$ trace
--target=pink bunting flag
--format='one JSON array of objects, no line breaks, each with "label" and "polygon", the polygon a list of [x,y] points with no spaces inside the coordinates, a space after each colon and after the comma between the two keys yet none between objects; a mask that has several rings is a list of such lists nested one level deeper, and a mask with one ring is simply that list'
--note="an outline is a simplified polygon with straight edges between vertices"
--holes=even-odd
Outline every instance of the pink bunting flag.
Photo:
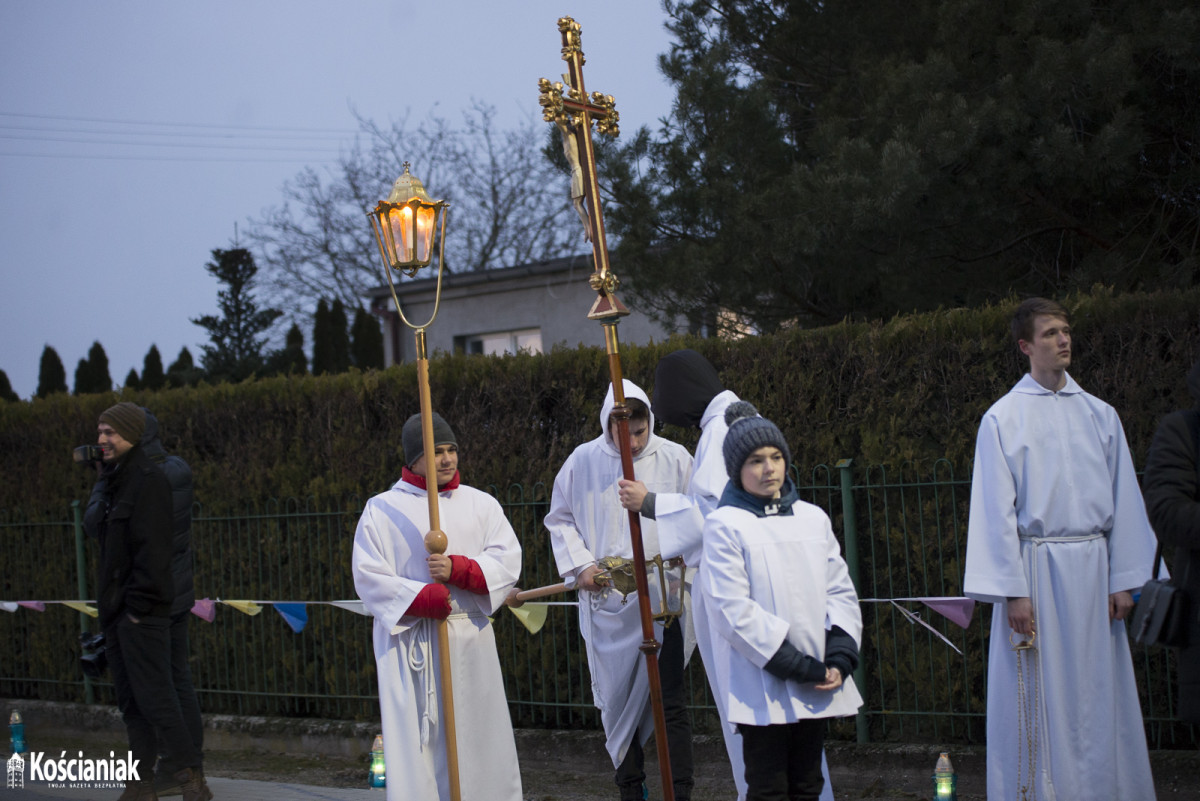
[{"label": "pink bunting flag", "polygon": [[18,604],[23,607],[31,609],[40,612],[45,612],[45,603],[40,601],[19,601]]},{"label": "pink bunting flag", "polygon": [[923,597],[916,599],[962,628],[967,628],[972,620],[975,603],[973,599],[962,597]]},{"label": "pink bunting flag", "polygon": [[196,599],[191,610],[192,613],[210,623],[214,622],[215,616],[215,602],[209,599]]}]

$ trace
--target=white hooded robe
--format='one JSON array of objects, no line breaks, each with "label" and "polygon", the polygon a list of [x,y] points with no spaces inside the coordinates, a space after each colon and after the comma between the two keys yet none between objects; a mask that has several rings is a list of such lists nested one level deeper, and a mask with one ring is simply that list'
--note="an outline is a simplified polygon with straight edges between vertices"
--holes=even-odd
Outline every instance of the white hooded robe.
[{"label": "white hooded robe", "polygon": [[[562,466],[554,483],[550,510],[545,519],[559,573],[570,580],[605,556],[633,557],[627,511],[620,505],[617,482],[623,476],[619,451],[609,439],[609,417],[616,401],[610,384],[600,415],[603,435],[576,448]],[[614,589],[604,593],[579,593],[579,626],[586,645],[595,706],[600,710],[610,756],[615,768],[623,761],[636,731],[640,732],[642,746],[654,732],[645,659],[639,649],[643,640],[636,591],[624,599]],[[651,412],[647,445],[634,459],[635,476],[652,492],[686,492],[693,461],[685,448],[654,434]],[[683,616],[671,625],[683,625],[685,666],[695,644],[691,629],[690,598],[691,569],[686,573]],[[655,521],[642,517],[640,521],[645,559],[650,559],[660,551]],[[623,384],[626,398],[637,398],[650,406],[645,392],[626,379]],[[657,599],[659,591],[656,571],[648,572],[649,592]],[[656,639],[661,643],[662,627],[656,623]]]}]

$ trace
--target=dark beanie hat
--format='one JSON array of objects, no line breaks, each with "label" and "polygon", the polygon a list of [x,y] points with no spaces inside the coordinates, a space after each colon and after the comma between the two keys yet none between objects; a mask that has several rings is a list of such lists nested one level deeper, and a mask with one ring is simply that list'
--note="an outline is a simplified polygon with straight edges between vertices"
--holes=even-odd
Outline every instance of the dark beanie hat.
[{"label": "dark beanie hat", "polygon": [[684,427],[699,427],[705,410],[713,398],[724,390],[715,368],[702,354],[690,349],[682,349],[668,354],[660,359],[656,368],[652,410],[657,419],[669,424]]},{"label": "dark beanie hat", "polygon": [[145,409],[132,402],[122,402],[107,409],[100,415],[99,422],[108,424],[124,439],[128,442],[135,445],[139,444],[145,431],[146,419]]},{"label": "dark beanie hat", "polygon": [[735,486],[742,490],[741,470],[749,455],[761,447],[773,446],[781,451],[787,465],[791,465],[791,454],[785,439],[781,432],[774,423],[758,415],[757,409],[749,402],[739,401],[729,405],[725,413],[725,420],[729,428],[723,444],[723,453],[728,476]]},{"label": "dark beanie hat", "polygon": [[[408,418],[404,424],[402,431],[402,446],[407,467],[411,467],[424,453],[421,419],[421,414],[417,413]],[[449,425],[438,413],[432,412],[434,445],[451,444],[457,446],[456,436]]]}]

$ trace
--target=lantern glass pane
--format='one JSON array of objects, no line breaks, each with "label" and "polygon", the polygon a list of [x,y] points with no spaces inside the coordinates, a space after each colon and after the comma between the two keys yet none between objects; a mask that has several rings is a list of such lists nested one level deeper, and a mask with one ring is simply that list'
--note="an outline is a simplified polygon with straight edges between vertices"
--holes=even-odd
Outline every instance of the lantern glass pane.
[{"label": "lantern glass pane", "polygon": [[392,235],[392,247],[396,250],[392,255],[392,263],[407,263],[413,261],[413,213],[411,208],[407,206],[390,209],[388,216]]},{"label": "lantern glass pane", "polygon": [[434,207],[420,206],[417,211],[416,220],[417,260],[423,264],[427,263],[431,260],[434,228],[436,213]]}]

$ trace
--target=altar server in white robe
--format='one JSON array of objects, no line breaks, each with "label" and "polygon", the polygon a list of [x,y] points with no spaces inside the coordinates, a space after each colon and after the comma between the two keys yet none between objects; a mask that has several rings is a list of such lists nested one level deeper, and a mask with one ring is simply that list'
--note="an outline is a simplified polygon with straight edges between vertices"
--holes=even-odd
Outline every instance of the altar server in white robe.
[{"label": "altar server in white robe", "polygon": [[[697,566],[692,595],[692,618],[696,641],[714,699],[739,801],[746,800],[742,739],[736,726],[729,722],[723,698],[727,695],[727,678],[716,666],[727,663],[727,657],[717,654],[730,646],[724,639],[712,635],[708,621],[707,599],[700,576],[703,572],[702,549],[704,521],[717,506],[728,479],[722,448],[728,428],[724,418],[727,407],[740,400],[733,391],[725,389],[714,366],[701,354],[691,349],[681,349],[663,356],[656,368],[652,409],[657,419],[672,425],[701,430],[687,493],[650,493],[641,481],[620,481],[622,506],[656,520],[661,552],[666,559],[682,555],[687,564]],[[820,801],[834,801],[826,760],[822,753],[822,773],[825,782]]]},{"label": "altar server in white robe", "polygon": [[862,628],[858,599],[826,512],[800,500],[787,473],[791,455],[782,434],[774,424],[757,415],[753,406],[740,401],[726,409],[727,434],[722,448],[729,479],[718,506],[705,522],[703,571],[699,580],[707,595],[712,632],[730,646],[718,653],[726,686],[725,702],[730,721],[738,726],[742,739],[748,801],[817,801],[823,790],[821,762],[826,718],[853,715],[863,702],[850,676],[857,665]]},{"label": "altar server in white robe", "polygon": [[[613,438],[617,428],[611,417],[616,401],[610,384],[600,414],[601,436],[576,448],[562,466],[554,483],[550,510],[545,519],[559,573],[579,590],[579,624],[586,646],[595,706],[600,710],[608,751],[617,773],[615,778],[622,801],[640,801],[643,797],[643,746],[654,732],[645,659],[639,649],[643,640],[636,592],[626,597],[597,584],[598,561],[607,556],[633,557],[628,512],[620,505],[617,481],[623,477],[620,452]],[[694,647],[690,613],[691,569],[683,573],[683,615],[667,627],[655,623],[655,637],[662,645],[658,658],[673,784],[677,801],[688,801],[693,784],[691,727],[682,672]],[[653,434],[653,418],[645,392],[629,380],[623,380],[624,393],[632,415],[629,425],[635,475],[655,492],[685,492],[693,461],[684,447]],[[649,560],[659,553],[658,534],[653,520],[640,519],[645,559]],[[661,589],[656,570],[647,575],[652,603],[658,607]]]},{"label": "altar server in white robe", "polygon": [[[1020,305],[1012,322],[1013,335],[1031,370],[985,414],[978,433],[972,482],[964,592],[973,598],[994,604],[989,651],[987,726],[988,798],[1000,801],[1028,796],[1048,801],[1121,801],[1154,799],[1154,790],[1125,621],[1133,606],[1132,593],[1150,577],[1155,545],[1120,419],[1112,407],[1082,390],[1066,372],[1072,355],[1068,312],[1053,301],[1033,297]],[[1033,639],[1034,649],[1017,652],[1009,644]]]},{"label": "altar server in white robe", "polygon": [[[522,791],[515,744],[490,618],[517,580],[521,566],[520,545],[498,502],[491,495],[459,483],[457,441],[446,421],[434,413],[435,451],[431,460],[423,453],[419,414],[407,420],[401,434],[406,462],[401,479],[388,491],[370,498],[361,516],[353,544],[352,567],[356,590],[374,621],[373,634],[382,719],[388,801],[450,798],[445,747],[444,712],[440,674],[438,620],[447,619],[462,801],[522,801]],[[438,483],[440,523],[449,543],[445,555],[428,555],[423,541],[430,527],[426,483],[432,475]]]}]

